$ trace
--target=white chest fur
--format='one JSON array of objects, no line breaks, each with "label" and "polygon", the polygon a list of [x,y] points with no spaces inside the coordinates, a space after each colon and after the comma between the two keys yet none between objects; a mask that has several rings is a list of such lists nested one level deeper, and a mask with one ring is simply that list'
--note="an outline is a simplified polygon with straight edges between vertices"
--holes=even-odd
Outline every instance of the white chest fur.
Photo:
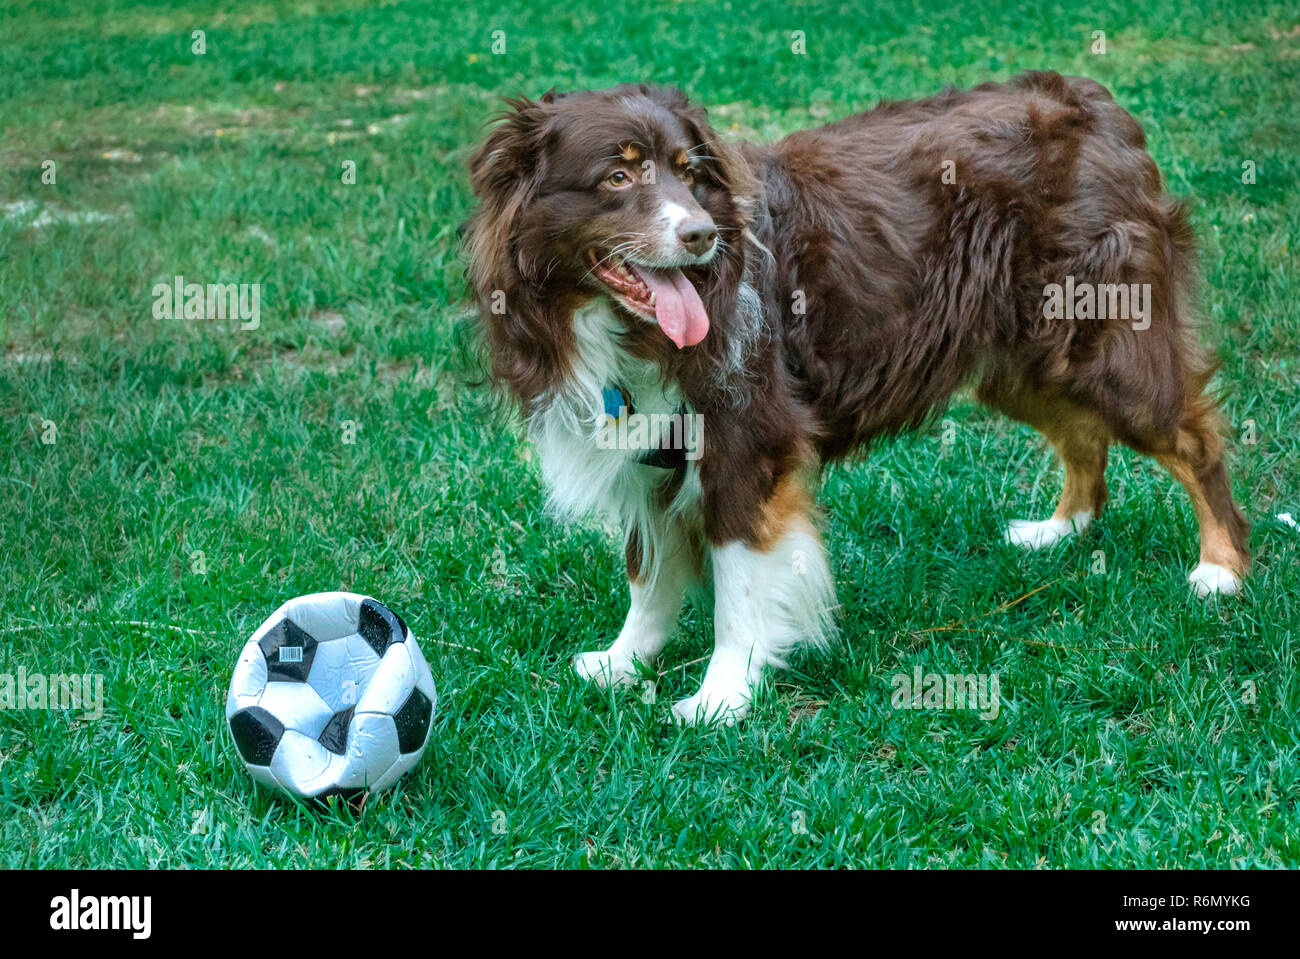
[{"label": "white chest fur", "polygon": [[[552,508],[570,518],[596,512],[619,525],[626,532],[636,525],[649,533],[656,490],[670,477],[670,471],[641,464],[646,449],[627,443],[627,430],[606,414],[603,392],[608,387],[621,387],[631,396],[637,415],[647,418],[674,416],[683,406],[676,384],[664,383],[658,366],[630,355],[620,347],[618,335],[623,325],[601,298],[581,309],[573,318],[577,349],[571,378],[548,405],[532,416],[527,427],[539,454]],[[689,461],[683,491],[692,500],[691,490],[698,490],[697,465]],[[686,504],[674,502],[675,509]]]},{"label": "white chest fur", "polygon": [[[684,478],[667,504],[662,493],[677,471],[642,464],[642,449],[607,441],[615,425],[606,414],[603,389],[615,385],[628,391],[638,414],[671,415],[682,405],[676,385],[663,382],[658,369],[619,349],[619,322],[601,302],[574,315],[577,349],[571,381],[529,423],[554,509],[568,515],[598,512],[619,525],[628,544],[636,542],[640,560],[630,572],[631,606],[622,629],[611,648],[579,654],[574,664],[579,675],[602,682],[637,682],[639,663],[652,663],[673,630],[687,585],[709,569],[714,577],[716,645],[699,692],[674,705],[674,713],[686,723],[705,719],[732,722],[746,714],[763,667],[783,663],[788,652],[801,642],[824,643],[830,632],[834,594],[822,544],[808,517],[795,517],[777,542],[761,549],[741,541],[706,547],[700,523],[702,500],[698,460],[687,457]],[[711,557],[701,570],[699,546]]]}]

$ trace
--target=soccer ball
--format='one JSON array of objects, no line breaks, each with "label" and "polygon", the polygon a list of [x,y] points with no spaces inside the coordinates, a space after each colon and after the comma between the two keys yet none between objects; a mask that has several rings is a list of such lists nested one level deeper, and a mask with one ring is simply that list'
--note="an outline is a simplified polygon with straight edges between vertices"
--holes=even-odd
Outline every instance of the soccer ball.
[{"label": "soccer ball", "polygon": [[407,625],[386,606],[371,598],[345,592],[308,594],[286,602],[267,619],[244,646],[233,673],[226,703],[227,724],[240,755],[255,781],[308,799],[388,788],[419,761],[426,746],[437,696],[429,668]]}]

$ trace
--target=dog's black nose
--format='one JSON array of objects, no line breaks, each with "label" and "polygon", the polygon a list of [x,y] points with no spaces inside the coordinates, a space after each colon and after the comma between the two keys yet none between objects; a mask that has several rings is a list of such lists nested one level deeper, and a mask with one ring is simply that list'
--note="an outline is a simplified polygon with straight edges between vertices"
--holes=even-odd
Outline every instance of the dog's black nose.
[{"label": "dog's black nose", "polygon": [[677,227],[676,233],[681,244],[691,253],[698,256],[707,253],[713,246],[717,237],[717,231],[711,220],[694,220],[683,223]]}]

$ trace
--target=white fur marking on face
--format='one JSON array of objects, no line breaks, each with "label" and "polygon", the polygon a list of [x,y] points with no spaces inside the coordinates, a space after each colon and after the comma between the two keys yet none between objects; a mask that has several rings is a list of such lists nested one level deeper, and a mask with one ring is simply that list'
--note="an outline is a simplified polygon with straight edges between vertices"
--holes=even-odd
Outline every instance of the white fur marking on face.
[{"label": "white fur marking on face", "polygon": [[1195,595],[1201,598],[1217,595],[1233,595],[1241,588],[1241,580],[1231,570],[1217,564],[1202,561],[1187,578]]},{"label": "white fur marking on face", "polygon": [[1070,519],[1052,518],[1040,521],[1024,520],[1011,520],[1005,533],[1005,541],[1010,544],[1036,550],[1050,547],[1074,534],[1083,532],[1090,524],[1093,518],[1093,511],[1086,510],[1075,513]]},{"label": "white fur marking on face", "polygon": [[661,215],[667,222],[670,230],[673,230],[690,216],[689,211],[678,204],[671,202],[666,202],[661,210]]},{"label": "white fur marking on face", "polygon": [[733,724],[748,713],[756,686],[766,666],[784,666],[786,657],[798,644],[825,645],[833,631],[834,588],[821,539],[809,529],[795,528],[788,532],[769,553],[760,552],[738,542],[715,549],[712,554],[715,590],[715,647],[699,692],[673,705],[676,720],[689,725],[701,722]]},{"label": "white fur marking on face", "polygon": [[660,241],[662,248],[662,255],[670,258],[680,255],[680,246],[676,231],[679,225],[690,217],[690,212],[685,208],[673,202],[666,202],[661,209],[660,218],[666,225]]}]

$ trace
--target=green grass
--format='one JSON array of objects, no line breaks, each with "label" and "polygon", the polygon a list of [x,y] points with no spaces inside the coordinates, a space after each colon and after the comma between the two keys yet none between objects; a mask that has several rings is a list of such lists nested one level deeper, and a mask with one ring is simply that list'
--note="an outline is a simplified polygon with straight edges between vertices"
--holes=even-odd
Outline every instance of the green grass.
[{"label": "green grass", "polygon": [[[866,9],[782,3],[605,4],[588,13],[522,0],[444,4],[327,2],[247,5],[19,0],[0,12],[0,222],[0,610],[0,672],[102,672],[107,713],[91,723],[62,712],[0,711],[0,866],[1106,867],[1300,866],[1297,643],[1300,534],[1272,517],[1300,510],[1300,280],[1294,266],[1300,242],[1300,14],[1295,3],[1173,2],[903,4]],[[1201,604],[1185,589],[1197,542],[1188,498],[1153,462],[1120,451],[1112,460],[1110,510],[1082,541],[1031,557],[999,543],[1004,519],[1050,512],[1062,472],[1033,433],[959,401],[942,424],[829,473],[822,492],[842,611],[843,645],[771,678],[753,715],[738,729],[676,729],[667,704],[695,689],[710,642],[708,615],[693,607],[664,663],[657,704],[579,686],[566,659],[611,640],[625,609],[618,549],[599,525],[563,529],[546,516],[528,449],[459,374],[454,347],[463,286],[454,231],[470,209],[464,164],[501,96],[643,79],[683,85],[733,136],[773,136],[891,99],[1008,76],[1035,67],[1096,77],[1141,120],[1172,190],[1191,199],[1202,244],[1208,334],[1223,356],[1233,482],[1252,522],[1256,568],[1243,597]],[[223,694],[240,645],[270,610],[292,595],[341,587],[371,593],[399,609],[422,639],[442,696],[427,760],[393,791],[352,810],[312,811],[253,788],[223,730]],[[152,318],[152,286],[179,273],[195,280],[263,283],[262,327]],[[998,673],[1006,706],[991,723],[969,713],[891,709],[891,675],[924,671]],[[808,55],[790,53],[790,30],[806,31]],[[207,53],[190,53],[190,30],[206,29]],[[130,620],[174,624],[189,633],[124,626]],[[1087,52],[1097,29],[1107,32],[1106,55]],[[357,184],[339,182],[343,161],[357,162]],[[495,29],[506,30],[507,54],[489,52]],[[1241,183],[1242,161],[1257,163],[1257,184]],[[45,159],[56,161],[57,183],[40,182]]]}]

